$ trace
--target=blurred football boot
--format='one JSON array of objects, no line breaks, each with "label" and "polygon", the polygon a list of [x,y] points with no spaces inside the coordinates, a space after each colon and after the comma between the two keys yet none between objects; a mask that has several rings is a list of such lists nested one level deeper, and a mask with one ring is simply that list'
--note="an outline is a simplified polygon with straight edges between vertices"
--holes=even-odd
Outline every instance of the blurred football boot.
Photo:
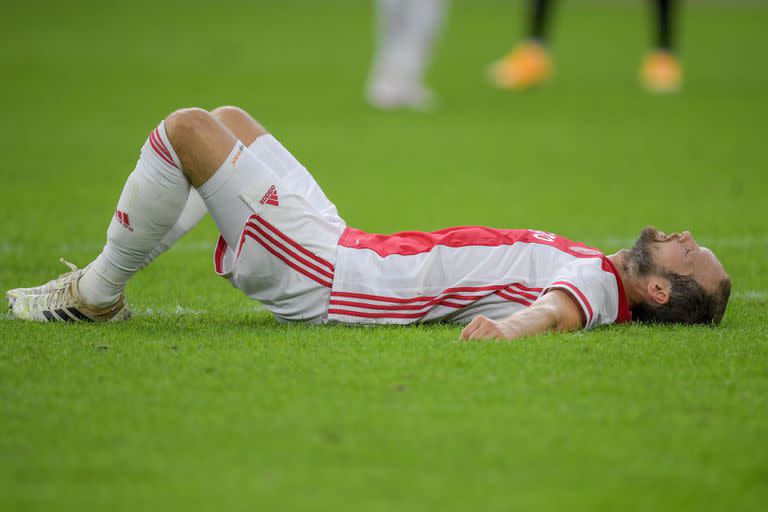
[{"label": "blurred football boot", "polygon": [[678,60],[674,55],[666,51],[658,50],[647,55],[643,61],[640,72],[640,77],[643,85],[649,92],[661,94],[666,94],[676,92],[681,88],[682,82],[682,70]]},{"label": "blurred football boot", "polygon": [[489,71],[489,79],[492,85],[497,88],[511,90],[524,90],[543,83],[553,76],[553,65],[548,50],[542,45],[532,40],[521,44],[501,59],[491,64]]}]

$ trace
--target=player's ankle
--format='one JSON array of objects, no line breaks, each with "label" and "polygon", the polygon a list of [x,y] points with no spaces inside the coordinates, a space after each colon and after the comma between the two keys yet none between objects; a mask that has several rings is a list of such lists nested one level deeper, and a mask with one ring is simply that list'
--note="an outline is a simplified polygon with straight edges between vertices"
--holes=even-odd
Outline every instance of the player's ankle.
[{"label": "player's ankle", "polygon": [[119,299],[122,294],[122,289],[116,287],[108,282],[90,267],[85,271],[76,284],[77,292],[81,301],[88,306],[97,309],[107,308],[115,304]]}]

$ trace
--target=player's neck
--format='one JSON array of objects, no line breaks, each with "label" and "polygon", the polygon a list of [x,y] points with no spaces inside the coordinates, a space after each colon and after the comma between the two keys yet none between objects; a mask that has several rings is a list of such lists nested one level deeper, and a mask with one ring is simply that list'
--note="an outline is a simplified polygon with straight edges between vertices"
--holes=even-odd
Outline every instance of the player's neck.
[{"label": "player's neck", "polygon": [[609,256],[608,257],[619,272],[625,292],[630,308],[645,301],[645,295],[646,283],[644,279],[633,278],[627,268],[627,258],[630,250],[623,249],[618,252]]}]

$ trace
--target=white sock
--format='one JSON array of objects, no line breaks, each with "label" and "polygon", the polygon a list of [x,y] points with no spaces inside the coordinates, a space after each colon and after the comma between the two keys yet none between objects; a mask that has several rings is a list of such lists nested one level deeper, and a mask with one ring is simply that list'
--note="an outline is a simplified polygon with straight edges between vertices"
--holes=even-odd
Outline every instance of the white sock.
[{"label": "white sock", "polygon": [[129,278],[145,265],[147,259],[177,222],[189,197],[190,183],[182,171],[180,161],[166,135],[163,122],[152,133],[142,148],[140,157],[132,174],[128,177],[107,234],[107,242],[102,252],[90,265],[78,283],[79,293],[86,304],[101,307],[113,304],[122,293]]},{"label": "white sock", "polygon": [[207,212],[205,204],[196,189],[190,188],[189,195],[185,206],[177,222],[150,253],[146,258],[143,266],[147,266],[159,256],[165,252],[178,240],[199,223]]}]

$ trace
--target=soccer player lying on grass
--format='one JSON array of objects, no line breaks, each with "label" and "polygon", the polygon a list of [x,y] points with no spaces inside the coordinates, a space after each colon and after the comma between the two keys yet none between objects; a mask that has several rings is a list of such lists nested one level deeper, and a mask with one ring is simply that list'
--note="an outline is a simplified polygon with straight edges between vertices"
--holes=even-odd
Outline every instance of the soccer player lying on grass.
[{"label": "soccer player lying on grass", "polygon": [[506,230],[481,227],[454,227],[432,233],[408,232],[380,236],[348,227],[307,170],[250,116],[236,107],[223,107],[210,112],[189,108],[172,113],[149,135],[133,172],[128,178],[107,233],[107,242],[101,254],[84,269],[75,269],[37,288],[17,289],[6,292],[13,316],[34,321],[119,321],[131,317],[122,293],[130,277],[168,248],[209,211],[221,234],[214,252],[215,271],[272,312],[278,320],[336,324],[403,324],[438,321],[466,324],[462,339],[516,338],[552,330],[566,331],[634,320],[645,321],[716,324],[722,319],[730,292],[730,280],[713,252],[698,245],[689,232],[665,234],[652,228],[644,229],[634,246],[607,257],[599,251],[548,232],[533,230]]}]

